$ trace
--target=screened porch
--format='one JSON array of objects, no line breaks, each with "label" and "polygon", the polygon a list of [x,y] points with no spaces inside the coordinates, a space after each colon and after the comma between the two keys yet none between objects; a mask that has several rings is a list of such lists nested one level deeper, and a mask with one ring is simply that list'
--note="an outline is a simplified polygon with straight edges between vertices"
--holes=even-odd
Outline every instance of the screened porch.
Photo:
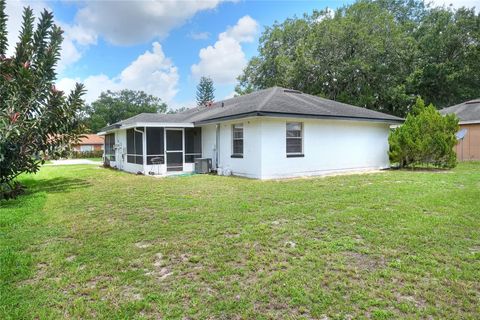
[{"label": "screened porch", "polygon": [[195,158],[201,158],[202,154],[201,138],[201,128],[197,127],[180,128],[176,127],[135,127],[126,130],[126,151],[124,158],[126,168],[131,167],[134,172],[136,167],[145,174],[156,175],[161,175],[170,172],[190,172],[194,171]]}]

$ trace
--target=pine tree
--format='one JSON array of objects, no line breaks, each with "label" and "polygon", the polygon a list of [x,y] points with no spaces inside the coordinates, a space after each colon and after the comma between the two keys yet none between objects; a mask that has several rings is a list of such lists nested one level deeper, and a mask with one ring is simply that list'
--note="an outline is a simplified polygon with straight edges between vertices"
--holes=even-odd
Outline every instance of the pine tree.
[{"label": "pine tree", "polygon": [[214,102],[214,90],[215,92],[213,81],[211,78],[202,76],[198,85],[197,86],[197,91],[196,96],[197,102],[197,106],[203,106],[210,102]]},{"label": "pine tree", "polygon": [[83,85],[77,84],[74,90],[67,96],[63,92],[56,89],[55,84],[56,75],[55,67],[60,57],[62,39],[62,30],[54,24],[53,14],[45,10],[41,15],[35,28],[34,24],[35,20],[32,9],[24,8],[22,28],[12,57],[6,57],[8,47],[6,26],[7,18],[5,11],[5,0],[0,0],[0,199],[13,197],[22,191],[22,187],[13,180],[23,172],[36,173],[47,157],[54,158],[64,154],[67,146],[79,139],[83,130],[80,119],[84,106],[82,98],[84,91]]}]

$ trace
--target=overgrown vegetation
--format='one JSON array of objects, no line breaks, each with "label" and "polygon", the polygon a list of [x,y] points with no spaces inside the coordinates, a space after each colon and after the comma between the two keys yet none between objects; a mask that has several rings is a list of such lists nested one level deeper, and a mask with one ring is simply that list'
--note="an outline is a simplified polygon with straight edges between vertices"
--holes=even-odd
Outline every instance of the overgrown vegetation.
[{"label": "overgrown vegetation", "polygon": [[304,92],[400,116],[405,116],[418,95],[440,108],[480,97],[480,14],[473,9],[444,7],[430,7],[420,0],[361,0],[332,12],[328,10],[315,11],[300,18],[291,18],[266,28],[261,37],[257,56],[252,58],[239,79],[240,83],[236,91],[240,94],[277,85],[300,90]]},{"label": "overgrown vegetation", "polygon": [[53,158],[63,155],[66,150],[65,147],[77,141],[83,130],[79,120],[84,104],[82,97],[84,90],[82,84],[77,84],[74,90],[67,97],[63,92],[56,89],[54,84],[56,76],[55,69],[56,64],[59,59],[62,40],[62,30],[54,24],[52,12],[43,11],[35,28],[33,12],[29,7],[25,9],[23,15],[23,21],[18,43],[17,42],[13,56],[7,57],[7,17],[5,13],[5,0],[0,0],[0,199],[14,197],[23,191],[21,186],[13,180],[20,174],[26,172],[32,173],[38,171],[46,156]]},{"label": "overgrown vegetation", "polygon": [[405,123],[394,130],[389,137],[390,150],[389,154],[391,162],[397,163],[402,167],[426,166],[431,165],[444,168],[454,168],[457,162],[454,147],[457,142],[455,135],[459,128],[458,122],[458,118],[453,114],[442,116],[432,104],[426,106],[422,99],[418,98],[413,108],[412,112],[408,114]]},{"label": "overgrown vegetation", "polygon": [[480,163],[460,163],[452,171],[393,171],[371,174],[277,181],[259,181],[240,178],[201,175],[158,179],[90,166],[43,167],[39,174],[22,176],[21,181],[28,186],[28,195],[0,204],[0,319],[13,319],[287,319],[477,319],[479,314],[480,278]]}]

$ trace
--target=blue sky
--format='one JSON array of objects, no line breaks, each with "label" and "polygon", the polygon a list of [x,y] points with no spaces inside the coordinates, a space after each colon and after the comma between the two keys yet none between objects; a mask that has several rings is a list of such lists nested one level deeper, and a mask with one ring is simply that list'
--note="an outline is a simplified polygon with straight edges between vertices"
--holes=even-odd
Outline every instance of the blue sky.
[{"label": "blue sky", "polygon": [[[145,91],[160,97],[172,108],[195,106],[195,89],[201,75],[213,77],[216,89],[216,101],[232,95],[237,77],[249,59],[257,53],[258,39],[265,26],[269,26],[276,21],[283,21],[286,17],[300,16],[313,10],[327,7],[331,9],[353,2],[352,0],[338,1],[323,0],[313,1],[224,1],[220,0],[190,1],[94,1],[86,2],[69,1],[49,2],[20,0],[7,2],[7,12],[10,16],[9,31],[19,27],[22,6],[29,5],[38,13],[44,7],[54,12],[56,20],[65,30],[62,58],[59,64],[58,85],[62,90],[69,90],[76,81],[85,83],[88,91],[86,98],[87,102],[93,102],[100,92],[108,89],[115,90],[126,88]],[[13,43],[16,35],[12,34],[10,38]],[[464,0],[468,3],[477,0]]]}]

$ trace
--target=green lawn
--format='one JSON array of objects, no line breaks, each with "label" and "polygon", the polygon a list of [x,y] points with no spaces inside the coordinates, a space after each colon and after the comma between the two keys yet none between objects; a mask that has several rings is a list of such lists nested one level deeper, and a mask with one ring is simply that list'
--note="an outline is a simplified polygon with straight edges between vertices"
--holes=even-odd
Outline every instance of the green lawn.
[{"label": "green lawn", "polygon": [[237,178],[199,175],[159,179],[128,174],[91,165],[44,167],[38,175],[22,177],[30,193],[14,201],[0,203],[0,319],[98,318],[113,319],[238,319],[242,318],[257,319],[289,318],[294,319],[420,318],[479,319],[480,310],[480,163],[467,163],[452,171],[428,172],[393,171],[374,174],[277,181],[260,181]]}]

